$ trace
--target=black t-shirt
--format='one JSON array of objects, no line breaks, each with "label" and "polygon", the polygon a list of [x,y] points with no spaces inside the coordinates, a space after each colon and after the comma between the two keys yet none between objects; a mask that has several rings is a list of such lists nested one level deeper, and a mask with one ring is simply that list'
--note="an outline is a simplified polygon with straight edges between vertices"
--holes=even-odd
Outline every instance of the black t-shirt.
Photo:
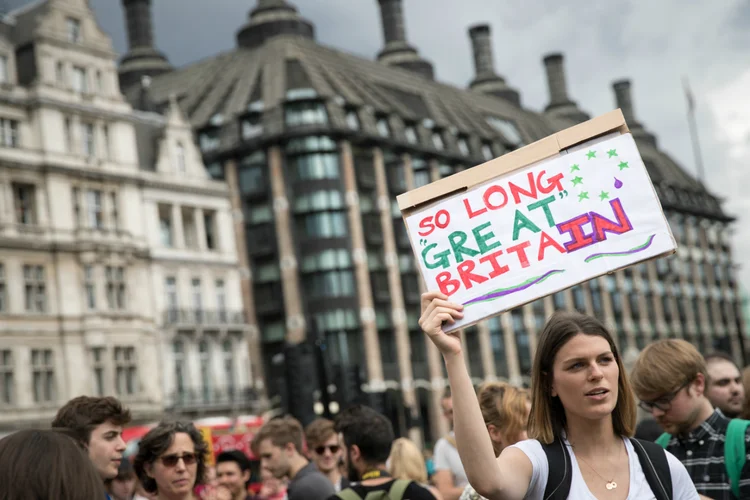
[{"label": "black t-shirt", "polygon": [[[435,500],[435,498],[427,488],[421,486],[415,482],[411,482],[406,489],[402,500]],[[366,497],[368,493],[379,491],[389,491],[395,480],[391,480],[381,484],[372,486],[366,486],[358,483],[348,486],[362,498]],[[334,495],[327,500],[339,500],[338,496]]]}]

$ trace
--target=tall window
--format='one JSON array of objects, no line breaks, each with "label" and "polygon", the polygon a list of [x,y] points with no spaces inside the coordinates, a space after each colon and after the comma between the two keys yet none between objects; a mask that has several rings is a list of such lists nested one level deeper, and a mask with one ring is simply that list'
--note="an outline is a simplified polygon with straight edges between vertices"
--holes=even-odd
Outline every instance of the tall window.
[{"label": "tall window", "polygon": [[102,128],[104,148],[103,153],[104,158],[111,159],[111,152],[110,139],[109,126],[105,124]]},{"label": "tall window", "polygon": [[165,280],[165,289],[166,307],[168,316],[168,320],[170,323],[177,320],[179,304],[176,280],[174,277],[167,277]]},{"label": "tall window", "polygon": [[14,207],[16,214],[16,223],[23,225],[32,225],[36,224],[36,205],[35,200],[36,196],[36,187],[32,184],[16,183],[12,183],[12,187],[14,199]]},{"label": "tall window", "polygon": [[9,308],[8,306],[7,289],[4,263],[0,263],[0,313],[7,312]]},{"label": "tall window", "polygon": [[203,308],[201,288],[201,280],[198,278],[193,278],[191,282],[192,296],[192,304],[194,311],[195,317],[197,322],[200,322],[202,318],[202,312]]},{"label": "tall window", "polygon": [[50,402],[54,402],[56,398],[55,391],[55,377],[54,368],[53,351],[49,349],[34,349],[31,351],[32,357],[32,381],[34,402],[39,403]]},{"label": "tall window", "polygon": [[199,360],[202,389],[203,402],[209,402],[211,399],[213,391],[213,386],[210,367],[210,352],[208,342],[204,340],[199,341]]},{"label": "tall window", "polygon": [[73,66],[71,77],[72,78],[71,85],[72,89],[76,92],[81,93],[87,93],[88,89],[87,74],[85,68]]},{"label": "tall window", "polygon": [[217,307],[217,311],[219,318],[220,322],[227,322],[226,299],[226,293],[225,284],[224,280],[219,279],[215,281],[216,299]]},{"label": "tall window", "polygon": [[96,152],[95,141],[94,128],[93,124],[89,123],[84,123],[81,125],[82,135],[82,151],[85,157],[91,157],[95,156]]},{"label": "tall window", "polygon": [[8,57],[5,55],[0,55],[0,83],[6,83],[9,81],[8,62]]},{"label": "tall window", "polygon": [[66,150],[69,153],[74,153],[75,149],[73,139],[72,122],[70,118],[64,118],[64,131]]},{"label": "tall window", "polygon": [[107,296],[108,306],[110,310],[124,310],[125,308],[126,287],[124,269],[123,267],[106,266]]},{"label": "tall window", "polygon": [[308,255],[302,260],[301,267],[303,273],[303,284],[306,294],[311,297],[354,297],[356,288],[354,276],[352,270],[352,264],[349,252],[344,249],[328,249],[315,254]]},{"label": "tall window", "polygon": [[185,374],[185,369],[184,365],[185,361],[184,344],[182,340],[176,340],[173,344],[174,373],[176,382],[175,386],[176,392],[176,399],[181,402],[185,396],[185,388],[184,384]]},{"label": "tall window", "polygon": [[115,347],[114,352],[116,390],[120,396],[129,395],[133,395],[138,392],[137,375],[137,367],[135,351],[135,347]]},{"label": "tall window", "polygon": [[118,200],[117,193],[112,191],[109,195],[110,201],[110,211],[109,218],[110,228],[115,230],[119,228],[119,221]]},{"label": "tall window", "polygon": [[205,244],[207,249],[212,250],[217,250],[216,229],[216,220],[216,212],[208,210],[204,210],[203,213],[205,236]]},{"label": "tall window", "polygon": [[25,296],[25,310],[28,312],[45,312],[46,308],[46,296],[45,275],[43,266],[35,265],[24,265],[23,269]]},{"label": "tall window", "polygon": [[102,192],[98,190],[90,190],[92,189],[86,191],[87,226],[93,229],[103,229],[104,225],[103,209],[102,204]]},{"label": "tall window", "polygon": [[19,147],[18,121],[4,118],[0,118],[0,145],[4,147],[15,148]]},{"label": "tall window", "polygon": [[100,93],[104,90],[104,86],[102,77],[102,73],[100,70],[96,70],[95,74],[95,78],[97,89]]},{"label": "tall window", "polygon": [[64,64],[61,60],[56,63],[56,82],[61,85],[65,83],[65,69]]},{"label": "tall window", "polygon": [[170,206],[160,204],[158,207],[159,227],[161,244],[165,247],[170,248],[174,246],[172,227],[172,211]]},{"label": "tall window", "polygon": [[195,222],[195,210],[192,208],[182,207],[181,212],[183,231],[183,235],[186,248],[193,249],[193,250],[198,249],[198,239],[197,230]]},{"label": "tall window", "polygon": [[176,146],[176,169],[178,173],[186,173],[186,156],[185,149],[184,145],[179,141]]},{"label": "tall window", "polygon": [[100,396],[105,396],[105,359],[104,357],[105,347],[95,347],[91,349],[92,367],[94,390],[95,395]]},{"label": "tall window", "polygon": [[11,405],[15,403],[14,384],[14,369],[12,351],[8,349],[0,350],[0,405]]},{"label": "tall window", "polygon": [[225,374],[226,388],[230,400],[234,400],[235,392],[234,367],[234,353],[231,340],[227,339],[222,344],[223,365]]},{"label": "tall window", "polygon": [[69,42],[74,43],[80,43],[82,40],[81,29],[81,25],[80,20],[73,18],[67,18],[66,22],[67,30],[67,38]]},{"label": "tall window", "polygon": [[85,292],[87,307],[90,311],[96,309],[96,290],[95,281],[94,270],[93,266],[88,265],[84,267],[84,282]]}]

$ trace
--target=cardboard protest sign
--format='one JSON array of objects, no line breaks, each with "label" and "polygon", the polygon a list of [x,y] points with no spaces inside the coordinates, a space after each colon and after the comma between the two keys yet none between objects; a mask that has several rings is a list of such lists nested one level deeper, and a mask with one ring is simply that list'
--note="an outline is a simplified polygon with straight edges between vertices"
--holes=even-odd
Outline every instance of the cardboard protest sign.
[{"label": "cardboard protest sign", "polygon": [[468,326],[480,320],[617,269],[675,251],[676,245],[641,157],[621,114],[619,110],[554,135],[510,154],[399,196],[398,201],[423,278],[428,290],[439,290],[465,306],[464,319],[451,326],[449,331]]}]

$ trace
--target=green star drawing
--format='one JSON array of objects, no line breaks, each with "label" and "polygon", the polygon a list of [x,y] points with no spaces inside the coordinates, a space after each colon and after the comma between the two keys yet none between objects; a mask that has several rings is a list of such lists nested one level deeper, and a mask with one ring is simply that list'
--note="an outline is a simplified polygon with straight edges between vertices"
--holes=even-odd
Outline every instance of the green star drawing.
[{"label": "green star drawing", "polygon": [[621,171],[626,168],[629,168],[628,163],[629,162],[620,162],[618,166],[619,166],[620,170]]},{"label": "green star drawing", "polygon": [[590,161],[590,159],[596,158],[596,152],[592,150],[591,150],[587,153],[587,157]]},{"label": "green star drawing", "polygon": [[615,149],[612,149],[607,152],[608,156],[608,158],[612,158],[613,157],[618,156],[618,155]]},{"label": "green star drawing", "polygon": [[609,193],[602,190],[602,191],[599,196],[601,201],[606,200],[604,199],[609,199]]},{"label": "green star drawing", "polygon": [[579,198],[579,202],[584,200],[585,199],[589,200],[588,192],[586,192],[584,191],[578,195]]},{"label": "green star drawing", "polygon": [[582,184],[583,179],[579,176],[576,176],[576,177],[572,179],[572,183],[574,187],[575,186],[581,184]]},{"label": "green star drawing", "polygon": [[580,171],[579,165],[577,164],[575,164],[571,166],[570,171],[571,173],[575,171]]}]

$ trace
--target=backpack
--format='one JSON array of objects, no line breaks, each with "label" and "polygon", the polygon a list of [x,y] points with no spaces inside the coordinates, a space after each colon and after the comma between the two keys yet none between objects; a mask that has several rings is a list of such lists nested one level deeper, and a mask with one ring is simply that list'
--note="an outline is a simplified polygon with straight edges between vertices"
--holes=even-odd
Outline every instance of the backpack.
[{"label": "backpack", "polygon": [[[656,443],[630,438],[632,444],[640,463],[648,483],[657,500],[672,500],[672,487],[671,474],[666,453],[664,449]],[[568,498],[572,479],[572,462],[566,445],[557,437],[551,444],[542,444],[549,464],[549,475],[543,498],[545,500],[564,500]]]},{"label": "backpack", "polygon": [[[739,482],[741,477],[741,473],[746,461],[746,446],[745,437],[747,430],[750,425],[750,420],[732,419],[729,423],[726,434],[724,448],[725,467],[731,486],[732,491],[738,499],[740,495]],[[666,449],[672,437],[669,433],[663,433],[656,441],[657,444]]]},{"label": "backpack", "polygon": [[402,500],[406,490],[412,481],[408,480],[396,479],[388,491],[372,491],[368,493],[364,499],[352,489],[348,488],[338,493],[337,497],[342,500]]}]

